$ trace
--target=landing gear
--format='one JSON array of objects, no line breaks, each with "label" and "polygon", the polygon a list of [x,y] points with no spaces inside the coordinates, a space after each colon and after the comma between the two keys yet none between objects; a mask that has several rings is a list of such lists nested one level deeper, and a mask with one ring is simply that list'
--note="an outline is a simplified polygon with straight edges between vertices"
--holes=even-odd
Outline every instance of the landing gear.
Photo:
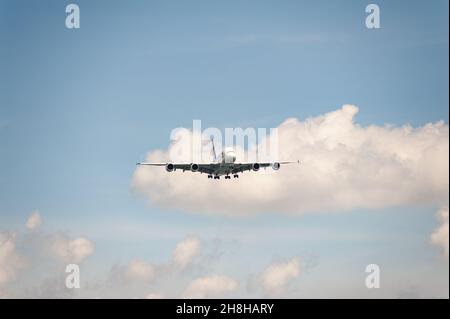
[{"label": "landing gear", "polygon": [[[220,176],[214,175],[208,175],[208,179],[215,179],[219,180],[220,178]],[[231,175],[225,175],[224,178],[227,179],[231,179]],[[238,174],[233,174],[233,178],[239,178]]]}]

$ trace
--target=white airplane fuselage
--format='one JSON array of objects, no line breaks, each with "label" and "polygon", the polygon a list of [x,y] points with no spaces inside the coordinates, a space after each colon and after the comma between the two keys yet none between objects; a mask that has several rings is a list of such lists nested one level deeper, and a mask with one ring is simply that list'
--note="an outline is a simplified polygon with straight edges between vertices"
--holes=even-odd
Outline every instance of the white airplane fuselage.
[{"label": "white airplane fuselage", "polygon": [[225,175],[233,174],[234,164],[236,160],[236,153],[234,149],[230,147],[228,147],[223,150],[220,154],[217,160],[217,163],[220,164],[219,166],[212,175],[218,176]]}]

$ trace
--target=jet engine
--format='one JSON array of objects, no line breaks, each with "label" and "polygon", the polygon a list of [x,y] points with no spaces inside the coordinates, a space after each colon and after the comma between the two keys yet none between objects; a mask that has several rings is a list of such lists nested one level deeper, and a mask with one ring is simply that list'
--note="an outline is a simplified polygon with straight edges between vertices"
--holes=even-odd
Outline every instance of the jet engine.
[{"label": "jet engine", "polygon": [[275,170],[279,170],[280,168],[280,163],[276,162],[272,164],[272,169]]},{"label": "jet engine", "polygon": [[194,163],[192,165],[191,163],[190,169],[193,173],[194,172],[198,171],[199,167],[199,165]]},{"label": "jet engine", "polygon": [[172,172],[174,169],[174,165],[171,163],[167,163],[165,167],[167,172]]},{"label": "jet engine", "polygon": [[258,171],[260,168],[260,164],[259,163],[256,163],[252,164],[252,170],[254,171]]}]

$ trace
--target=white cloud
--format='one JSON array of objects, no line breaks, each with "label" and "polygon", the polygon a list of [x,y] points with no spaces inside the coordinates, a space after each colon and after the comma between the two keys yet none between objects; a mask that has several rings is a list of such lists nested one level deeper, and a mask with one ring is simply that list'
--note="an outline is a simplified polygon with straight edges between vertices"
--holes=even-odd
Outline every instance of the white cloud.
[{"label": "white cloud", "polygon": [[164,299],[165,297],[164,293],[158,292],[154,293],[150,293],[146,295],[145,299]]},{"label": "white cloud", "polygon": [[287,288],[291,280],[297,278],[300,273],[300,269],[299,262],[298,258],[293,258],[286,262],[281,262],[275,263],[266,268],[260,276],[260,281],[263,287],[267,294],[272,295],[277,295],[283,293]]},{"label": "white cloud", "polygon": [[0,233],[0,286],[16,279],[17,274],[19,270],[25,266],[25,262],[23,258],[17,253],[16,248],[16,237],[14,234],[6,233]]},{"label": "white cloud", "polygon": [[73,239],[68,238],[65,234],[60,233],[56,233],[47,237],[47,244],[48,248],[53,255],[65,262],[81,263],[82,261],[93,253],[95,248],[93,243],[88,239],[84,237],[81,237]]},{"label": "white cloud", "polygon": [[431,243],[439,247],[443,255],[448,258],[449,256],[449,211],[448,207],[444,207],[439,210],[437,215],[440,222],[440,226],[432,233],[431,238]]},{"label": "white cloud", "polygon": [[82,237],[81,237],[69,241],[68,245],[69,255],[73,258],[74,262],[80,262],[93,253],[94,249],[94,246],[92,242],[86,238]]},{"label": "white cloud", "polygon": [[113,266],[110,272],[109,281],[114,285],[118,285],[122,287],[131,287],[134,289],[142,289],[140,296],[149,299],[157,299],[166,298],[165,292],[157,292],[147,293],[148,284],[163,285],[168,282],[173,283],[173,287],[178,287],[183,281],[183,277],[198,272],[202,265],[190,272],[184,272],[183,269],[192,263],[193,259],[201,254],[201,240],[195,235],[190,235],[177,243],[173,253],[172,259],[165,261],[167,262],[157,263],[147,262],[137,258],[125,265],[118,264]]},{"label": "white cloud", "polygon": [[35,210],[37,211],[32,212],[27,221],[26,226],[29,230],[34,230],[40,227],[42,220],[41,222],[41,217],[39,211]]},{"label": "white cloud", "polygon": [[132,280],[141,281],[148,281],[153,279],[155,274],[155,269],[153,265],[144,262],[139,260],[135,260],[131,262],[130,263],[126,270],[126,277]]},{"label": "white cloud", "polygon": [[[207,179],[205,174],[176,172],[168,173],[164,168],[148,167],[137,167],[133,177],[132,185],[134,189],[146,195],[154,205],[194,212],[241,214],[268,212],[280,212],[299,213],[321,211],[345,211],[357,208],[367,208],[371,209],[404,205],[441,203],[448,198],[449,156],[449,128],[443,121],[416,128],[407,125],[400,127],[372,125],[364,128],[353,121],[359,109],[351,105],[344,105],[341,109],[302,121],[294,118],[287,119],[278,128],[280,160],[302,160],[302,165],[284,166],[274,174],[244,173],[239,180],[223,180],[219,182]],[[158,150],[150,152],[147,157],[147,161],[166,161],[174,148],[179,148],[186,139],[174,143],[165,151]],[[238,156],[243,154],[242,149],[237,149]]]},{"label": "white cloud", "polygon": [[200,240],[196,236],[191,236],[179,242],[176,246],[173,257],[174,261],[179,268],[184,268],[191,263],[192,259],[200,254],[201,244]]},{"label": "white cloud", "polygon": [[[94,249],[93,243],[85,237],[81,237],[72,239],[62,232],[58,232],[48,235],[35,232],[19,238],[27,249],[27,260],[16,252],[16,235],[8,233],[0,233],[0,286],[14,280],[19,270],[29,264],[33,264],[33,270],[37,274],[44,273],[41,267],[46,267],[47,273],[52,265],[42,260],[43,257],[52,257],[65,263],[80,263],[93,253]],[[52,283],[58,282],[60,283],[59,278],[43,283],[40,287],[28,288],[18,296],[57,296],[65,298],[72,295],[72,292],[62,289],[60,285]],[[39,211],[34,211],[29,217],[26,224],[27,228],[31,230],[36,230],[42,222]],[[17,295],[17,287],[10,287],[13,289],[9,291],[2,290],[0,293],[7,297]]]},{"label": "white cloud", "polygon": [[198,278],[192,281],[185,290],[182,294],[183,298],[209,298],[220,297],[227,293],[234,292],[238,287],[238,282],[231,278],[224,276],[214,275]]}]

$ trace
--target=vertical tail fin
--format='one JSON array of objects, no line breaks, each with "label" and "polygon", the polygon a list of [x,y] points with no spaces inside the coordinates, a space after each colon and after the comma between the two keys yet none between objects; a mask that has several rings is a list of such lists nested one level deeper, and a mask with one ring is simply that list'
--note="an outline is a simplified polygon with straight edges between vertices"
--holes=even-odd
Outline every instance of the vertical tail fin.
[{"label": "vertical tail fin", "polygon": [[215,161],[217,160],[217,156],[215,148],[214,139],[213,135],[212,137],[211,135],[212,150],[214,158],[214,162]]}]

